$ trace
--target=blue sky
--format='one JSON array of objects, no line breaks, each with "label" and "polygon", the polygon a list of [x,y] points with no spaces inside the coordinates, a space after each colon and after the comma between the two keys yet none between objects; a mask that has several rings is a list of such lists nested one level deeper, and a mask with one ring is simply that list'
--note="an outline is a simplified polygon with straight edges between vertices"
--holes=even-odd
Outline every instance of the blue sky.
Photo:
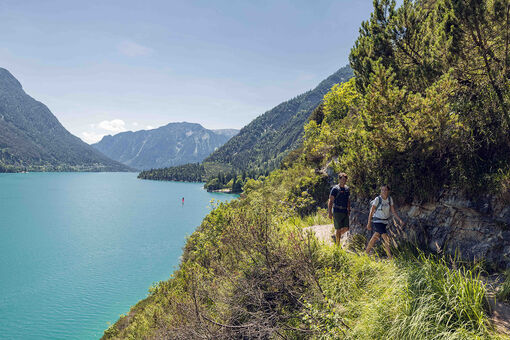
[{"label": "blue sky", "polygon": [[0,48],[0,66],[9,70],[21,83],[28,94],[46,104],[68,130],[88,142],[97,141],[102,135],[161,126],[170,122],[185,121],[200,123],[207,128],[241,128],[256,117],[278,104],[314,87],[322,80],[347,63],[350,49],[356,39],[361,21],[368,18],[372,9],[372,0],[350,1],[345,0],[231,1],[95,1],[37,1],[1,0],[0,5],[0,31],[2,36]]}]

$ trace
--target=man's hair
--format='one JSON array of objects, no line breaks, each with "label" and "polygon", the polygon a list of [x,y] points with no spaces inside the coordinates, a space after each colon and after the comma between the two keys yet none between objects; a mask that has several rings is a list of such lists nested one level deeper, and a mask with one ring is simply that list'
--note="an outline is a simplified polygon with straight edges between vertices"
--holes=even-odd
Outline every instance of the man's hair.
[{"label": "man's hair", "polygon": [[391,191],[391,189],[389,185],[385,183],[381,185],[380,188],[386,187],[388,190],[389,191]]},{"label": "man's hair", "polygon": [[345,177],[347,178],[348,177],[346,173],[341,172],[341,173],[338,174],[338,179],[342,179],[340,178]]}]

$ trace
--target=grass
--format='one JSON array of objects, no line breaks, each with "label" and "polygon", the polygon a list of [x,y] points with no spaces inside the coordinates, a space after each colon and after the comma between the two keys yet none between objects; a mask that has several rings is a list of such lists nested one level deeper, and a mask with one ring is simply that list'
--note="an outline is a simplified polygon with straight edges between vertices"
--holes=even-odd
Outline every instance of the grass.
[{"label": "grass", "polygon": [[[491,328],[487,311],[485,285],[478,279],[481,271],[476,265],[470,269],[463,267],[459,268],[443,259],[423,255],[407,257],[402,253],[396,256],[394,261],[380,260],[370,257],[348,253],[336,246],[324,246],[321,251],[322,271],[321,280],[325,293],[325,303],[317,303],[312,307],[322,319],[313,325],[320,334],[317,339],[343,338],[348,339],[494,339],[498,338]],[[335,322],[335,318],[346,320],[344,327]]]},{"label": "grass", "polygon": [[510,301],[510,270],[506,270],[508,271],[505,271],[504,276],[505,277],[504,281],[499,288],[496,296],[498,300],[503,301]]},{"label": "grass", "polygon": [[[469,339],[499,339],[489,321],[485,284],[480,279],[481,268],[477,265],[461,264],[443,258],[424,255],[410,245],[400,247],[392,261],[345,251],[338,246],[322,244],[312,236],[303,236],[302,228],[306,226],[329,223],[323,210],[305,218],[295,217],[284,219],[266,220],[262,211],[230,209],[237,204],[221,205],[205,221],[203,227],[188,240],[187,253],[180,268],[169,281],[160,283],[152,289],[149,297],[135,306],[127,317],[123,318],[105,332],[104,338],[192,338],[205,335],[220,339],[251,337],[264,331],[263,336],[268,338],[309,339],[400,339],[424,340]],[[362,249],[366,241],[360,237],[354,250]]]}]

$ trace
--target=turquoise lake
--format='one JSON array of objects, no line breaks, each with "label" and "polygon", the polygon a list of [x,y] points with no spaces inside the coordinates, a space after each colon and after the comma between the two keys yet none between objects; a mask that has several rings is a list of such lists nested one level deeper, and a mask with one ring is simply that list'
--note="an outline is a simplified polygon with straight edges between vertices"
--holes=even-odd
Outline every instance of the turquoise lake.
[{"label": "turquoise lake", "polygon": [[232,195],[206,192],[200,183],[161,182],[136,179],[136,173],[31,173],[27,174],[0,174],[0,339],[96,339],[102,336],[104,330],[138,301],[147,296],[148,288],[155,282],[168,279],[172,272],[177,268],[186,236],[192,233],[211,209],[210,199],[225,201],[233,199]]}]

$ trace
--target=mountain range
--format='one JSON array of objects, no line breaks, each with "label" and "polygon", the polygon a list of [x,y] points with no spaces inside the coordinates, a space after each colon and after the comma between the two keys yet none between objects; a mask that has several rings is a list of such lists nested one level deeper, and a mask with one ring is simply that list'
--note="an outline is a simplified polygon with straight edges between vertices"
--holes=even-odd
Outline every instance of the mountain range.
[{"label": "mountain range", "polygon": [[209,130],[196,123],[178,122],[180,123],[170,123],[157,129],[123,132],[112,136],[110,135],[103,137],[101,141],[92,145],[95,148],[107,156],[133,168],[142,170],[180,165],[188,163],[195,163],[200,162],[218,148],[227,142],[234,135],[240,131],[232,129]]},{"label": "mountain range", "polygon": [[26,94],[18,80],[6,69],[0,67],[0,172],[9,171],[31,170],[36,171],[127,171],[131,170],[128,166],[112,160],[102,154],[66,130],[52,113],[45,105]]},{"label": "mountain range", "polygon": [[[186,180],[190,178],[195,179],[201,177],[204,182],[221,173],[234,172],[238,173],[248,171],[254,174],[261,174],[279,167],[281,162],[288,153],[296,148],[301,144],[304,133],[304,127],[312,112],[321,102],[325,94],[336,84],[345,82],[354,76],[351,67],[346,65],[319,83],[315,88],[282,103],[262,114],[240,130],[240,132],[206,158],[202,162],[203,167],[198,167],[185,165],[174,168],[165,168],[142,172],[138,177],[148,179],[171,180]],[[200,174],[191,172],[200,169]]]},{"label": "mountain range", "polygon": [[314,108],[318,106],[325,94],[330,90],[333,85],[347,81],[354,75],[350,66],[345,66],[321,82],[313,89],[280,104],[258,117],[241,129],[241,131],[224,145],[209,156],[203,161],[230,165],[235,169],[245,170],[256,169],[271,170],[279,166],[280,162],[289,151],[294,149],[301,143],[305,124]]}]

